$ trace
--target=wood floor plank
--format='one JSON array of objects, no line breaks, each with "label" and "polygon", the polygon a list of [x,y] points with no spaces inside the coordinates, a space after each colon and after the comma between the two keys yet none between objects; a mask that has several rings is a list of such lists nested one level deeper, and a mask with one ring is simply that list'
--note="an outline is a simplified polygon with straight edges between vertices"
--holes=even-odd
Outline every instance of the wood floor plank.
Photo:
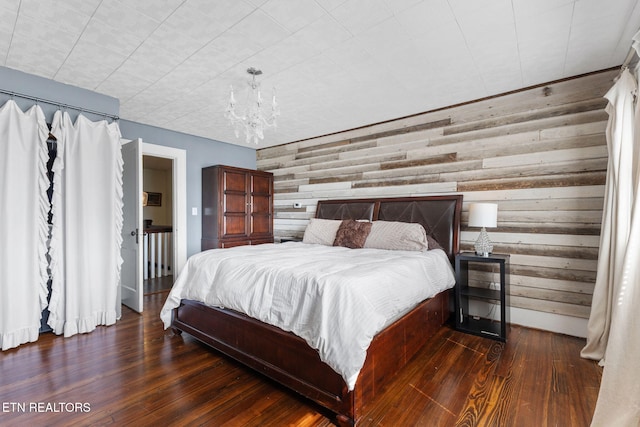
[{"label": "wood floor plank", "polygon": [[[315,404],[203,345],[186,333],[178,336],[164,329],[158,314],[167,294],[162,292],[144,295],[145,312],[141,315],[124,308],[122,319],[114,326],[97,328],[94,332],[69,338],[43,334],[37,342],[0,353],[0,425],[5,426],[184,426],[287,426],[324,427],[332,425],[327,413]],[[394,378],[377,398],[366,406],[359,422],[360,426],[569,426],[588,426],[595,406],[602,370],[596,363],[578,357],[585,340],[551,333],[512,326],[507,343],[461,333],[447,326],[439,331]],[[88,405],[85,411],[54,410],[66,404]]]},{"label": "wood floor plank", "polygon": [[478,370],[465,403],[465,410],[461,414],[456,423],[457,426],[462,426],[484,424],[488,424],[488,415],[494,413],[495,406],[499,401],[496,397],[500,395],[505,382],[502,378],[498,377],[494,374],[502,352],[504,348],[504,343],[495,342],[489,349],[482,361],[483,363],[482,367]]},{"label": "wood floor plank", "polygon": [[[554,354],[553,365],[555,373],[552,399],[553,403],[549,418],[549,425],[553,425],[553,419],[561,413],[568,413],[571,425],[586,425],[590,424],[592,412],[597,400],[599,389],[590,378],[598,378],[599,384],[603,370],[591,361],[580,359],[576,360],[570,356],[578,352],[584,347],[584,340],[561,335],[550,335],[552,349]],[[580,399],[575,399],[574,393],[580,390]]]}]

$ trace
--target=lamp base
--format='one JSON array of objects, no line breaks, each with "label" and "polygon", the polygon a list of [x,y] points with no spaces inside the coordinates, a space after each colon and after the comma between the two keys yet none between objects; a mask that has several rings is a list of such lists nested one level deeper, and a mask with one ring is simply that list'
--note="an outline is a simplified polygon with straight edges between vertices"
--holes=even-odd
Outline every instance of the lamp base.
[{"label": "lamp base", "polygon": [[482,227],[480,234],[474,245],[476,255],[480,256],[487,257],[491,254],[493,250],[493,246],[490,240],[486,231],[485,227]]},{"label": "lamp base", "polygon": [[488,257],[491,255],[491,252],[480,252],[476,251],[475,253],[477,256]]}]

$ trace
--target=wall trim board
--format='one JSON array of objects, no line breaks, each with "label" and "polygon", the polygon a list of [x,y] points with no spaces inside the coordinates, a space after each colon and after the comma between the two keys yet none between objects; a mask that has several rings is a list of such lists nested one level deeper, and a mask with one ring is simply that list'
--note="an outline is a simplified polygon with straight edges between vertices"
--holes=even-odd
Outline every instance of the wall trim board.
[{"label": "wall trim board", "polygon": [[582,338],[586,338],[587,334],[588,318],[581,318],[553,313],[544,313],[537,311],[514,307],[510,308],[511,323],[531,328],[559,333]]}]

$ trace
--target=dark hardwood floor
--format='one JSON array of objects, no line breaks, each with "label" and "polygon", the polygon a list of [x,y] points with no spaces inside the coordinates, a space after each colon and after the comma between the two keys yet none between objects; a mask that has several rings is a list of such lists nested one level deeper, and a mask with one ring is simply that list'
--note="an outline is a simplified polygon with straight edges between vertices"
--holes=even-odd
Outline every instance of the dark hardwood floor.
[{"label": "dark hardwood floor", "polygon": [[174,279],[173,274],[168,276],[158,277],[151,279],[144,280],[143,285],[143,291],[144,295],[147,295],[160,292],[164,292],[170,290],[173,285]]},{"label": "dark hardwood floor", "polygon": [[[68,338],[45,334],[38,341],[0,354],[0,426],[136,425],[268,426],[332,426],[324,412],[309,402],[208,349],[186,334],[178,336],[163,330],[158,314],[167,294],[163,292],[145,295],[145,311],[142,316],[123,307],[123,318],[115,326],[99,328],[92,333]],[[595,406],[602,371],[595,363],[578,357],[585,340],[513,326],[507,344],[456,332],[448,327],[443,328],[398,375],[383,395],[367,407],[359,426],[588,426]]]}]

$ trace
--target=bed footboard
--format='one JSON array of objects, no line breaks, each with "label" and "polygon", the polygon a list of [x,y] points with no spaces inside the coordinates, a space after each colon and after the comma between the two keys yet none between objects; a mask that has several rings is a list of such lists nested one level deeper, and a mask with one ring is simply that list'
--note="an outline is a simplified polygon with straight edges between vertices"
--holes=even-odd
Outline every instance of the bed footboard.
[{"label": "bed footboard", "polygon": [[366,360],[354,390],[349,392],[343,379],[319,358],[317,351],[308,346],[305,341],[295,335],[231,310],[209,307],[195,301],[183,300],[180,306],[174,310],[173,328],[188,333],[217,350],[308,398],[333,412],[338,425],[355,425],[364,406],[381,393],[388,382],[416,353],[427,341],[448,319],[449,290],[419,304],[409,313],[391,325],[375,337],[368,351]]}]

